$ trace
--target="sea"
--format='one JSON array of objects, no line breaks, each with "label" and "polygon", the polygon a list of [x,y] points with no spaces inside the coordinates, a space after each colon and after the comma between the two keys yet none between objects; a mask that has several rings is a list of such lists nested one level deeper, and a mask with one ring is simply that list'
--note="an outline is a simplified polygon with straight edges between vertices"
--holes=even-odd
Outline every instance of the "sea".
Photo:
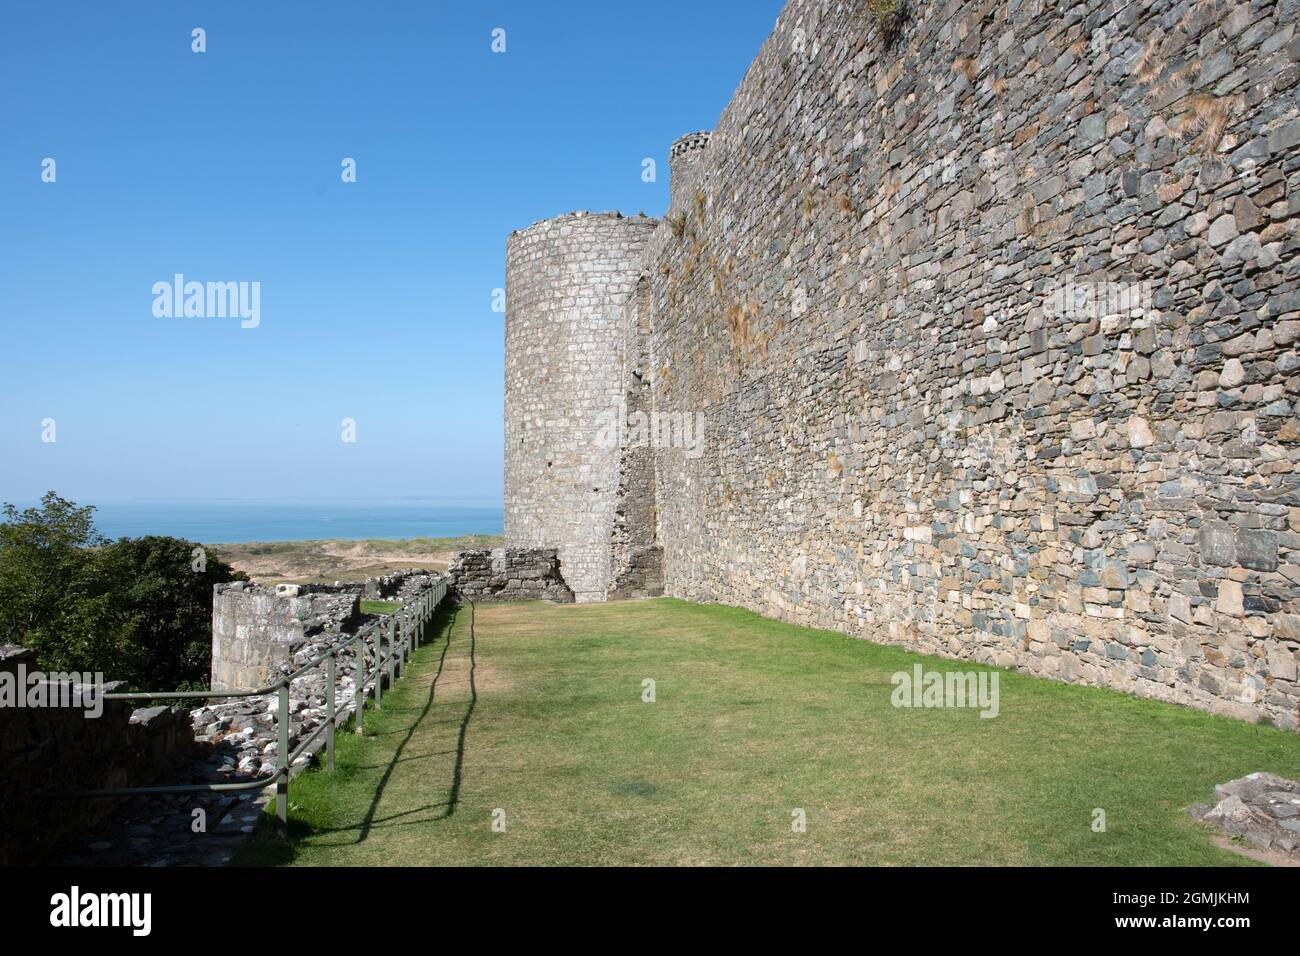
[{"label": "sea", "polygon": [[250,500],[137,500],[121,502],[77,502],[95,504],[94,522],[98,531],[109,538],[168,535],[206,544],[316,540],[406,539],[416,537],[455,537],[472,534],[499,535],[503,530],[503,508],[500,501],[397,499],[384,501]]}]

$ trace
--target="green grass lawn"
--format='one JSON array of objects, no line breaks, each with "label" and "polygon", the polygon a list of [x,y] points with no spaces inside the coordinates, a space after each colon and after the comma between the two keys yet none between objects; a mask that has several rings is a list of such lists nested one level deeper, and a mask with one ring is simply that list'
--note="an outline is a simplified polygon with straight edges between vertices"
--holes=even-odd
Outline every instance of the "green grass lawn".
[{"label": "green grass lawn", "polygon": [[[292,838],[286,842],[266,826],[236,861],[243,864],[361,865],[522,864],[1052,864],[1249,865],[1250,861],[1218,848],[1182,808],[1210,798],[1214,784],[1261,769],[1300,778],[1300,736],[1129,696],[1000,672],[1000,716],[982,720],[975,709],[902,709],[891,706],[891,675],[919,663],[940,671],[968,666],[769,620],[737,609],[663,600],[569,607],[526,603],[480,607],[444,613],[408,675],[366,721],[367,737],[340,734],[336,773],[308,772],[290,786]],[[792,832],[792,810],[806,811],[807,832]],[[1094,808],[1106,811],[1106,833],[1092,832]],[[654,703],[642,702],[645,678],[656,681]],[[495,810],[504,811],[504,833],[492,829]]]},{"label": "green grass lawn", "polygon": [[402,605],[401,602],[380,600],[362,600],[360,603],[360,613],[367,614],[388,615],[399,609]]}]

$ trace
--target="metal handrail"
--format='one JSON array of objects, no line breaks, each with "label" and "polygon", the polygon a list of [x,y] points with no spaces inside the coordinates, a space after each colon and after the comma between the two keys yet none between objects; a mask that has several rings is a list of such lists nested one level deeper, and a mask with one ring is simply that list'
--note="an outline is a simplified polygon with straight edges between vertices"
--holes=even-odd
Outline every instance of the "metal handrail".
[{"label": "metal handrail", "polygon": [[375,621],[368,624],[346,640],[334,645],[324,654],[274,683],[258,689],[243,691],[183,691],[161,692],[113,692],[102,695],[104,699],[127,700],[177,699],[212,699],[241,698],[253,696],[265,696],[275,692],[284,684],[292,681],[324,660],[332,653],[339,653],[355,642],[365,637],[380,625],[383,621]]},{"label": "metal handrail", "polygon": [[[103,797],[259,790],[276,784],[276,814],[279,825],[287,827],[288,789],[292,766],[322,734],[326,733],[326,769],[333,772],[337,720],[335,669],[338,655],[360,640],[361,648],[355,653],[356,671],[354,699],[355,733],[364,734],[364,713],[367,682],[373,682],[375,708],[381,709],[384,676],[391,686],[401,675],[414,651],[423,644],[427,624],[448,593],[448,584],[445,579],[385,617],[363,626],[357,633],[330,646],[324,653],[264,688],[242,691],[113,692],[102,695],[104,699],[120,700],[237,699],[277,694],[277,762],[273,773],[240,783],[187,784],[49,792],[49,797]],[[324,663],[326,667],[326,719],[289,752],[290,690],[293,681]],[[368,647],[364,641],[374,633],[374,670],[368,674],[366,666]],[[383,654],[386,640],[389,654]]]}]

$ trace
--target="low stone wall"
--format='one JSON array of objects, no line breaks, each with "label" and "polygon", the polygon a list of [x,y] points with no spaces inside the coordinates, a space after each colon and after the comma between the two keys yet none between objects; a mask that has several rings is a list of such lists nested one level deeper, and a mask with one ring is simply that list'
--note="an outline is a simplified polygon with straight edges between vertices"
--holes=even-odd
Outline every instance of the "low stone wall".
[{"label": "low stone wall", "polygon": [[[135,798],[101,826],[83,834],[78,846],[57,862],[66,866],[120,866],[227,865],[255,828],[269,793],[263,789],[236,792],[171,795]],[[192,763],[166,782],[233,784],[264,779],[269,785],[278,762],[277,694],[209,701],[190,712],[186,734],[194,743]],[[290,691],[289,747],[292,751],[327,720],[326,668],[317,666],[293,681]],[[332,630],[317,627],[312,635],[287,642],[284,658],[273,664],[263,684],[268,684],[316,659],[346,638]],[[335,698],[337,723],[342,724],[353,714],[357,675],[357,644],[337,653]],[[396,595],[405,603],[447,579],[442,574],[421,571],[406,573]],[[323,733],[290,765],[291,776],[300,773],[326,741]],[[362,594],[363,584],[306,588],[316,595]],[[346,620],[343,630],[349,634],[375,618],[370,614]],[[190,827],[191,816],[201,811],[207,828],[198,833]],[[375,635],[363,639],[369,664],[373,668]],[[434,638],[430,629],[424,640]]]},{"label": "low stone wall", "polygon": [[574,593],[565,582],[561,572],[558,552],[554,549],[499,548],[491,550],[476,550],[460,552],[454,558],[449,568],[452,594],[458,599],[466,599],[478,602],[542,600],[558,603],[574,603]]},{"label": "low stone wall", "polygon": [[442,576],[436,572],[420,568],[412,568],[393,571],[386,575],[371,577],[366,580],[364,587],[364,598],[368,600],[396,600],[404,603],[412,597],[433,586]]},{"label": "low stone wall", "polygon": [[[278,696],[273,693],[251,697],[209,701],[191,714],[195,742],[219,749],[218,772],[231,778],[270,775],[278,764]],[[326,676],[324,668],[318,666],[293,682],[290,694],[290,748],[294,747],[326,720]],[[271,683],[323,655],[342,635],[323,633],[288,645],[286,656],[275,664],[266,680]],[[337,719],[340,724],[352,713],[355,699],[357,646],[353,645],[337,654],[335,695]],[[374,636],[361,640],[372,667],[375,654]],[[389,653],[389,636],[385,635],[385,653]],[[304,755],[295,766],[305,766],[307,759]]]},{"label": "low stone wall", "polygon": [[[122,801],[106,798],[53,798],[44,795],[50,791],[140,786],[158,783],[193,750],[188,711],[162,706],[134,710],[126,701],[102,700],[99,716],[80,706],[0,706],[0,865],[44,863],[56,849],[109,817]],[[39,674],[33,653],[19,646],[0,646],[0,673],[23,695],[41,685],[47,698],[70,699],[72,681]],[[120,689],[120,683],[103,684],[98,694]]]},{"label": "low stone wall", "polygon": [[213,598],[211,687],[215,690],[251,689],[265,685],[278,664],[288,659],[293,646],[317,634],[328,633],[336,634],[354,626],[359,619],[359,603],[366,586],[359,584],[333,585],[281,585],[274,588],[264,588],[244,582],[215,585]]},{"label": "low stone wall", "polygon": [[[231,756],[225,772],[256,775],[267,772],[276,764],[277,730],[275,724],[278,702],[275,694],[210,702],[192,712],[195,741],[205,745],[224,745]],[[346,614],[339,627],[314,627],[320,618],[313,618],[311,631],[280,642],[281,632],[274,628],[249,638],[249,643],[275,641],[278,655],[258,684],[268,685],[321,656],[347,633],[353,633],[376,615]],[[291,686],[291,747],[325,721],[326,679],[324,667],[318,667],[297,678]],[[336,667],[336,707],[340,723],[352,712],[356,666],[354,646],[338,653]],[[388,576],[399,579],[386,594],[405,603],[415,600],[448,576],[417,569]],[[313,586],[312,598],[349,596],[358,602],[362,585],[352,585]],[[362,640],[373,660],[374,637]],[[298,602],[303,595],[283,599]]]}]

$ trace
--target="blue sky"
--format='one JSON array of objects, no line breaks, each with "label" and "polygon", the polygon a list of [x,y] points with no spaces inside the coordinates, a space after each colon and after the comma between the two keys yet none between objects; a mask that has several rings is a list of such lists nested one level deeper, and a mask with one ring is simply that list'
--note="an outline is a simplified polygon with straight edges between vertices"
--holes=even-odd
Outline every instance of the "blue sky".
[{"label": "blue sky", "polygon": [[[507,232],[573,209],[615,209],[658,215],[668,203],[667,148],[683,132],[712,127],[781,11],[782,0],[657,0],[653,3],[555,2],[91,2],[5,5],[0,15],[0,317],[4,355],[0,385],[0,500],[30,501],[49,488],[86,503],[136,498],[386,498],[400,496],[500,499],[503,316],[490,310],[492,290],[503,285]],[[235,318],[155,318],[152,285],[177,273],[190,280],[261,282],[260,326],[245,330]],[[644,157],[657,159],[658,183],[641,182]],[[357,162],[356,184],[339,180],[344,156]],[[195,26],[207,30],[207,53],[190,50]],[[491,31],[506,30],[506,54],[491,53]],[[343,418],[356,420],[356,443],[340,441]],[[56,160],[57,182],[40,181],[44,158]],[[55,419],[55,443],[41,441],[46,418]]]}]

